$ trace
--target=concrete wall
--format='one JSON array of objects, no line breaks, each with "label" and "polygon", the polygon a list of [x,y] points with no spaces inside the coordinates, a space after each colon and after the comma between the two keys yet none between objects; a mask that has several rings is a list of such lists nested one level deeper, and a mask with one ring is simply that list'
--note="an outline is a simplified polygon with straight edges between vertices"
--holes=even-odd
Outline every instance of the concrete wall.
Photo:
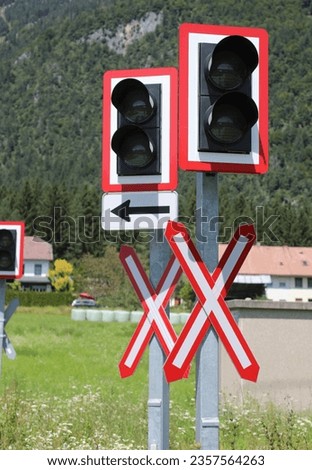
[{"label": "concrete wall", "polygon": [[242,400],[249,394],[260,400],[266,401],[271,400],[278,404],[284,405],[289,404],[297,410],[312,408],[312,303],[233,300],[228,302],[229,308],[238,321],[239,326],[260,366],[260,370],[257,383],[241,380],[237,372],[222,345],[220,347],[220,368],[221,391],[237,396]]},{"label": "concrete wall", "polygon": [[[220,392],[237,396],[241,402],[246,396],[251,395],[261,401],[272,401],[279,405],[290,405],[296,410],[312,409],[312,303],[294,302],[232,300],[227,303],[232,313],[237,320],[241,330],[260,366],[260,370],[257,383],[242,380],[220,341]],[[144,312],[112,311],[108,310],[73,308],[71,314],[73,320],[132,322],[137,323]],[[185,322],[189,314],[171,314],[171,323],[176,324]]]}]

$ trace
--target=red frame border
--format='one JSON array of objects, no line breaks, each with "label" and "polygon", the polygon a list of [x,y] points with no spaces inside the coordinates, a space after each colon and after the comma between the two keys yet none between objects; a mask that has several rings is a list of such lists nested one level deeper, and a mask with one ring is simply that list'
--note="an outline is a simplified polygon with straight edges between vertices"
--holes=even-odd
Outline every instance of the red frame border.
[{"label": "red frame border", "polygon": [[[255,28],[219,25],[210,25],[186,23],[180,26],[179,33],[179,125],[180,130],[178,147],[179,153],[179,166],[184,170],[239,173],[264,173],[268,171],[269,151],[268,128],[268,36],[267,30],[260,28]],[[239,163],[222,163],[190,161],[188,157],[188,80],[189,58],[189,33],[225,35],[239,35],[259,38],[259,133],[260,137],[259,148],[259,163],[256,165],[251,164],[243,165]]]},{"label": "red frame border", "polygon": [[[177,127],[178,117],[178,73],[176,68],[172,67],[165,67],[161,68],[131,69],[108,71],[103,75],[103,99],[102,122],[102,190],[105,192],[123,192],[146,191],[172,190],[176,189],[178,182],[178,166],[177,159],[178,137]],[[110,127],[111,119],[111,80],[117,78],[138,77],[159,76],[163,76],[167,74],[170,78],[170,145],[169,157],[170,161],[169,168],[169,182],[165,183],[146,183],[116,184],[110,182],[110,147],[111,131]]]},{"label": "red frame border", "polygon": [[11,229],[13,229],[12,225],[13,226],[19,226],[20,228],[20,240],[17,239],[17,243],[21,244],[20,245],[19,262],[18,268],[18,272],[16,274],[12,275],[1,275],[0,273],[0,279],[18,279],[22,277],[23,275],[24,254],[25,234],[25,223],[21,221],[0,221],[0,229],[6,228]]}]

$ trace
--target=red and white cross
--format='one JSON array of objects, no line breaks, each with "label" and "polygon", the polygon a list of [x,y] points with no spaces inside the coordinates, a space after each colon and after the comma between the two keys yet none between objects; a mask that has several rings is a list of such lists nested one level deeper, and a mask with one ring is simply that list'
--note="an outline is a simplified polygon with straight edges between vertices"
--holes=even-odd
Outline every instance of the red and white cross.
[{"label": "red and white cross", "polygon": [[165,375],[168,381],[173,381],[182,378],[208,329],[212,325],[223,343],[234,364],[242,378],[253,381],[257,380],[259,366],[226,303],[224,298],[256,238],[253,225],[242,225],[235,233],[216,269],[211,275],[191,239],[184,225],[180,223],[169,221],[166,228],[165,235],[175,255],[179,261],[193,288],[198,300],[190,316],[168,356],[164,366]]},{"label": "red and white cross", "polygon": [[[122,246],[120,252],[120,258],[124,267],[137,294],[143,307],[144,313],[127,347],[119,364],[119,369],[121,377],[127,377],[133,374],[153,334],[155,333],[159,341],[166,356],[168,356],[176,341],[177,336],[167,315],[165,309],[180,277],[182,272],[179,262],[173,254],[155,290],[151,284],[137,255],[134,249],[128,246]],[[187,375],[187,367],[182,375]]]}]

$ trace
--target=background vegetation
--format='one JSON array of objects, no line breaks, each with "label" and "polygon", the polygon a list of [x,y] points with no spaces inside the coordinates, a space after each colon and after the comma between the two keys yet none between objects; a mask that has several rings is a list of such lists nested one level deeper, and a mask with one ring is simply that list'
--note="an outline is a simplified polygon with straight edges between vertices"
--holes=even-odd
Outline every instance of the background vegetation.
[{"label": "background vegetation", "polygon": [[[222,221],[220,241],[226,241],[227,227],[233,227],[245,217],[256,221],[259,207],[264,221],[274,214],[279,217],[272,228],[275,235],[272,239],[264,235],[259,223],[258,238],[262,243],[312,246],[311,178],[312,174],[312,96],[311,92],[312,34],[312,2],[308,0],[193,0],[191,4],[186,0],[0,0],[0,220],[25,220],[28,235],[35,234],[52,243],[55,258],[66,258],[74,264],[74,274],[77,290],[93,289],[92,293],[103,296],[108,306],[123,300],[130,309],[136,305],[135,294],[124,275],[118,259],[118,250],[122,243],[133,243],[146,267],[148,259],[147,236],[138,233],[104,234],[100,227],[101,193],[102,76],[105,70],[178,65],[178,27],[184,22],[264,27],[270,34],[270,171],[264,176],[220,175],[220,213]],[[147,354],[133,377],[123,381],[118,377],[117,364],[134,328],[131,324],[98,324],[73,322],[63,307],[45,309],[45,313],[24,307],[6,327],[17,351],[17,358],[13,365],[4,357],[0,389],[0,449],[146,448]],[[254,403],[239,408],[225,400],[222,411],[221,444],[223,448],[312,448],[312,417],[296,415],[291,408],[281,411]],[[179,449],[194,448],[194,374],[190,379],[171,386],[171,447]],[[180,217],[192,217],[195,209],[194,175],[181,172],[179,181]]]},{"label": "background vegetation", "polygon": [[[258,241],[262,243],[312,246],[312,216],[311,193],[312,161],[312,71],[312,0],[255,0],[251,3],[247,0],[194,0],[191,5],[185,0],[113,0],[0,0],[0,188],[1,194],[0,219],[26,220],[27,234],[36,234],[53,244],[55,258],[67,258],[80,269],[81,276],[95,270],[99,275],[107,259],[114,259],[121,243],[134,242],[146,262],[148,256],[146,239],[135,234],[104,233],[101,228],[101,137],[102,115],[102,76],[105,70],[178,65],[178,27],[184,22],[262,27],[268,29],[270,41],[270,170],[264,176],[220,174],[220,241],[227,241],[229,230],[245,218],[257,222]],[[194,215],[195,203],[194,173],[180,172],[179,191],[180,216],[189,218]],[[271,215],[277,216],[272,222],[272,236],[263,233],[263,224]],[[106,278],[100,287],[109,291],[112,281]],[[99,284],[95,275],[88,284]],[[109,269],[109,278],[117,278]]]}]

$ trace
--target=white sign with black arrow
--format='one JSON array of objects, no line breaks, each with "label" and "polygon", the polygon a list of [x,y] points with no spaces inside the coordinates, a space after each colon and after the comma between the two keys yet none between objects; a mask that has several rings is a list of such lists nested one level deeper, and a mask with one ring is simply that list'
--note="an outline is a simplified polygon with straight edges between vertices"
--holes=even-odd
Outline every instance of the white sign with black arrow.
[{"label": "white sign with black arrow", "polygon": [[164,229],[168,220],[176,220],[178,216],[178,196],[177,192],[171,191],[163,191],[157,192],[144,191],[140,192],[128,192],[104,193],[102,199],[102,228],[106,231],[135,230]]}]

